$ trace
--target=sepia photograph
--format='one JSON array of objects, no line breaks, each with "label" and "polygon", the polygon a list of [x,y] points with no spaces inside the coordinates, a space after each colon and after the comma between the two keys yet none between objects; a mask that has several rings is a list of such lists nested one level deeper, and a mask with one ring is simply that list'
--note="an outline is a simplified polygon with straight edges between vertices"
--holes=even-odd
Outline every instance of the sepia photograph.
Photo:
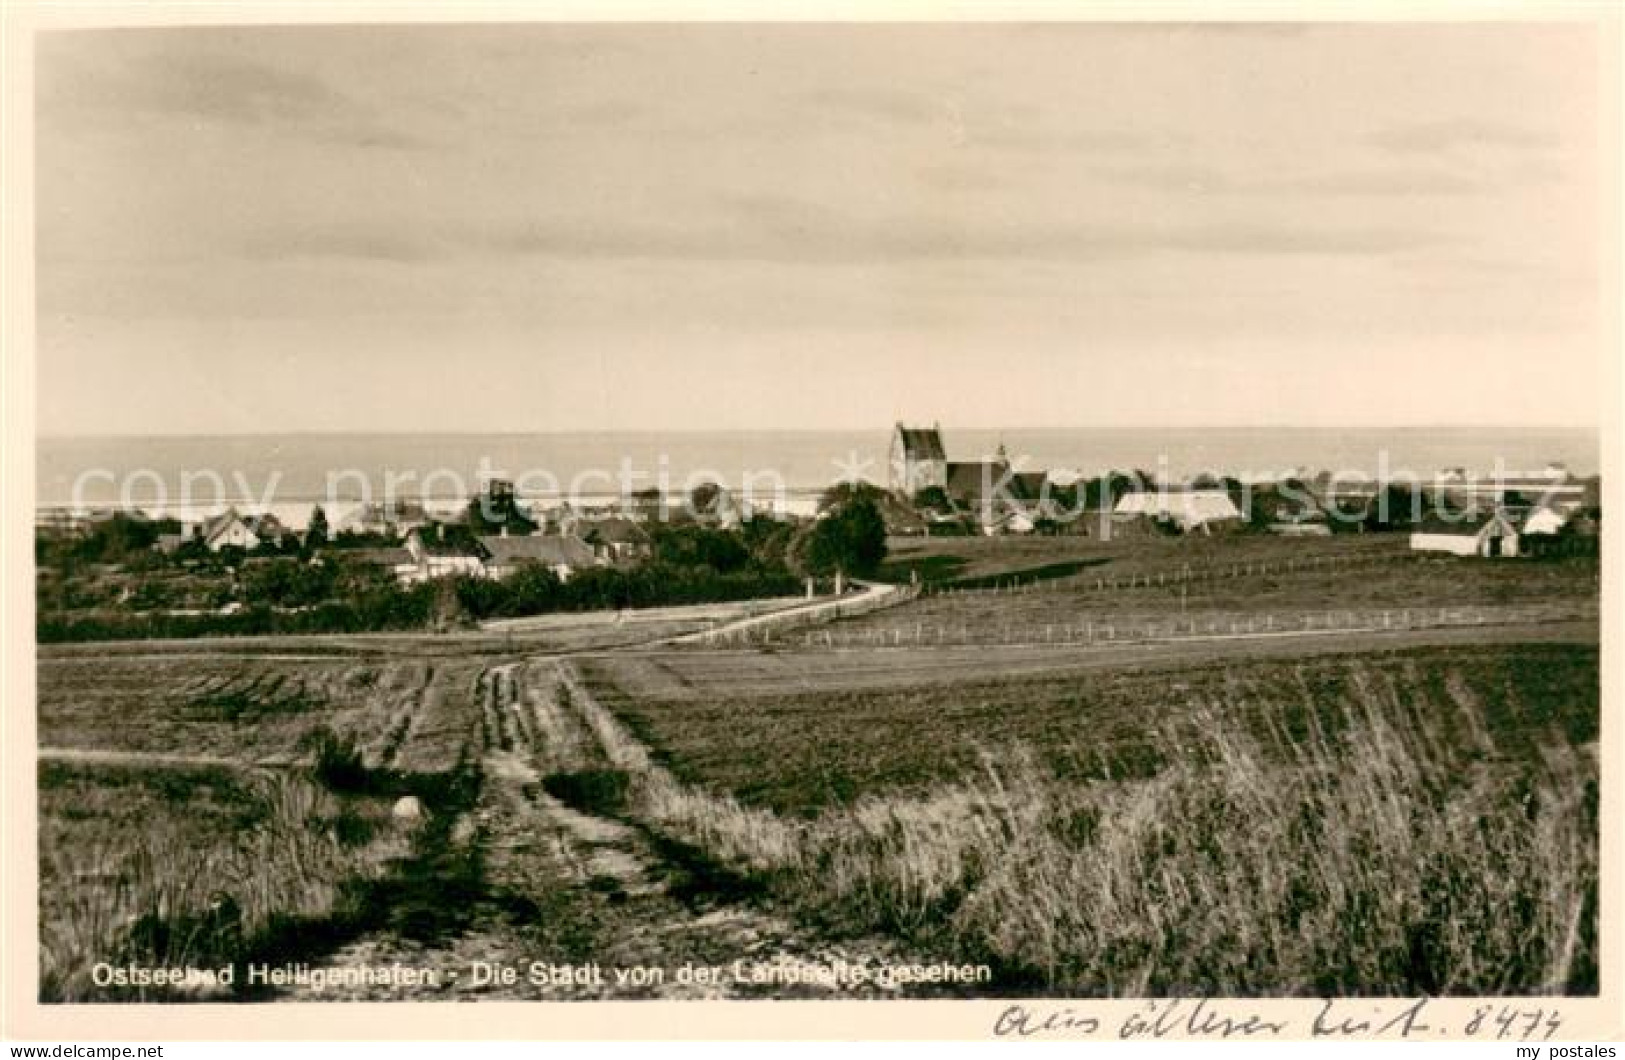
[{"label": "sepia photograph", "polygon": [[29,1004],[45,1010],[245,1011],[465,1002],[965,1001],[981,1037],[1417,1037],[1532,1043],[1599,1034],[1620,996],[1605,853],[1617,859],[1618,696],[1604,652],[1605,512],[1618,470],[1618,20],[1602,4],[1546,19],[1379,21],[1098,20],[829,20],[275,19],[41,23],[28,32],[29,176],[32,286],[7,312],[31,314],[26,394],[31,570],[7,566],[27,685],[28,746],[7,746],[10,780],[29,786]]}]

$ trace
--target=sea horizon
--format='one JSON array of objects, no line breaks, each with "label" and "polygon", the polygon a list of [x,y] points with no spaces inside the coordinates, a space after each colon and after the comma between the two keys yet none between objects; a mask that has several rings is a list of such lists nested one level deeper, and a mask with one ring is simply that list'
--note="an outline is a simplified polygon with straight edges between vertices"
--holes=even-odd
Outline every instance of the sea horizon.
[{"label": "sea horizon", "polygon": [[[347,432],[145,436],[40,437],[37,441],[35,502],[38,507],[138,507],[149,511],[206,510],[232,504],[296,511],[317,501],[354,503],[403,498],[449,501],[472,496],[491,478],[513,481],[521,497],[605,499],[648,487],[684,492],[703,481],[714,481],[768,504],[776,496],[802,498],[792,509],[824,487],[853,478],[886,484],[892,427],[863,429],[687,430],[504,432]],[[1490,477],[1540,473],[1550,463],[1561,463],[1577,476],[1596,474],[1601,462],[1598,432],[1582,427],[1474,426],[1338,428],[1238,426],[1150,428],[1113,427],[995,429],[942,427],[948,460],[975,461],[1004,450],[1017,470],[1055,472],[1062,477],[1090,477],[1114,471],[1143,471],[1162,481],[1187,480],[1204,472],[1253,481],[1324,471],[1344,479],[1431,476],[1448,467]]]}]

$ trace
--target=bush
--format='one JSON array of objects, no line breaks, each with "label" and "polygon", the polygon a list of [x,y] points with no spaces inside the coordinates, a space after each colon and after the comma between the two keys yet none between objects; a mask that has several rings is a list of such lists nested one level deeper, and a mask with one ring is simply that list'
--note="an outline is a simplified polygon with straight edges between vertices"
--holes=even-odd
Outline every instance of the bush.
[{"label": "bush", "polygon": [[567,805],[582,812],[600,816],[619,816],[627,810],[630,779],[628,772],[616,770],[589,770],[585,771],[550,774],[543,779],[542,786],[545,791]]}]

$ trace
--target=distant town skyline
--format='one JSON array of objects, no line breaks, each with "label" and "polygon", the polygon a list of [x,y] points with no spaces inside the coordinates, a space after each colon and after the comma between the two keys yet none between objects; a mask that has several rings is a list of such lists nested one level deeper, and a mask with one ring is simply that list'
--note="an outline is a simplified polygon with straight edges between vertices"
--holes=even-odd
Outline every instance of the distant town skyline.
[{"label": "distant town skyline", "polygon": [[36,49],[38,428],[43,435],[886,429],[897,419],[976,429],[1310,425],[1598,425],[1604,393],[1615,169],[1603,35],[1587,24],[1099,24],[304,26],[44,33]]}]

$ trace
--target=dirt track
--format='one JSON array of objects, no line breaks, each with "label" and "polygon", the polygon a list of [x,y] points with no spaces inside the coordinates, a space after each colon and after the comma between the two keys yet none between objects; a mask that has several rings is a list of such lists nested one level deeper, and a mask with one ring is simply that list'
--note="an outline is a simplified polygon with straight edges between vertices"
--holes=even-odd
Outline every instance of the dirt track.
[{"label": "dirt track", "polygon": [[[399,964],[431,971],[433,982],[420,985],[289,987],[280,996],[300,1000],[368,1000],[460,998],[539,999],[897,996],[897,992],[870,985],[754,983],[734,977],[734,962],[773,967],[873,967],[906,961],[896,945],[880,938],[831,942],[697,874],[704,872],[626,821],[574,810],[542,789],[542,776],[601,764],[591,734],[555,693],[559,678],[552,663],[499,665],[486,672],[487,743],[482,758],[484,784],[476,806],[453,830],[454,839],[477,850],[481,869],[478,889],[466,901],[459,929],[423,939],[393,929],[370,932],[311,965],[325,974],[362,966]],[[584,983],[530,978],[531,964],[599,970]],[[679,969],[687,964],[722,969],[713,982],[678,982]],[[513,983],[482,980],[475,970],[482,965],[516,969]],[[633,968],[660,969],[660,982],[632,980]]]}]

